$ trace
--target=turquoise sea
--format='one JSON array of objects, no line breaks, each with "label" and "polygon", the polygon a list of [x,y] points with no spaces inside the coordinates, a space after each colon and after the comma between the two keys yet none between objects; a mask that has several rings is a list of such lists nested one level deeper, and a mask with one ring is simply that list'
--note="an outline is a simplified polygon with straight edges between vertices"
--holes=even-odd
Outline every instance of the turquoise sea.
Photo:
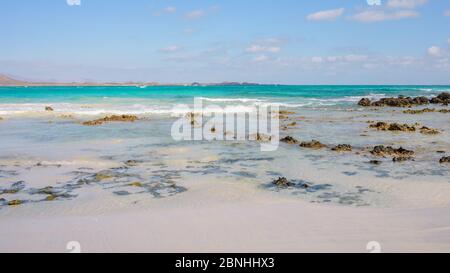
[{"label": "turquoise sea", "polygon": [[[189,105],[193,103],[193,98],[202,98],[205,104],[234,106],[237,111],[241,110],[245,111],[246,106],[258,104],[269,104],[276,103],[283,107],[304,108],[318,108],[338,106],[355,106],[355,102],[364,97],[376,98],[401,95],[414,96],[422,95],[431,96],[450,90],[450,86],[297,86],[270,85],[261,85],[257,86],[207,86],[203,87],[185,86],[159,86],[83,87],[0,87],[0,115],[5,115],[30,111],[42,111],[42,106],[50,104],[54,107],[55,111],[79,114],[121,113],[126,112],[133,114],[168,114],[172,112],[175,105],[184,104]],[[91,104],[95,104],[94,108],[85,107]]]}]

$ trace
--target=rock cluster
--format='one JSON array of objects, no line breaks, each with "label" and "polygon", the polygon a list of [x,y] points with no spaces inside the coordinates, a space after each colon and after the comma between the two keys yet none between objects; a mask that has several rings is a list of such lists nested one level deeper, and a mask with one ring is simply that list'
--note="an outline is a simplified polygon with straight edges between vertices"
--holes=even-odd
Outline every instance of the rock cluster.
[{"label": "rock cluster", "polygon": [[106,117],[90,121],[83,122],[83,125],[88,126],[94,126],[101,125],[108,122],[133,122],[139,119],[137,118],[139,117],[132,115],[113,115],[111,116],[106,116]]},{"label": "rock cluster", "polygon": [[326,147],[326,145],[325,145],[320,142],[316,140],[311,140],[313,141],[306,142],[302,142],[300,143],[300,147],[308,148],[319,149]]},{"label": "rock cluster", "polygon": [[277,179],[272,182],[272,183],[278,187],[283,188],[294,186],[295,184],[291,182],[286,178],[285,177],[281,177]]},{"label": "rock cluster", "polygon": [[369,126],[370,128],[374,128],[378,130],[387,131],[399,131],[412,132],[416,131],[416,130],[415,126],[411,126],[407,124],[403,124],[393,123],[390,124],[385,122],[378,122]]},{"label": "rock cluster", "polygon": [[333,151],[340,152],[348,152],[352,151],[352,146],[348,144],[340,144],[332,148]]},{"label": "rock cluster", "polygon": [[446,156],[448,157],[442,157],[439,162],[442,163],[450,163],[450,156]]},{"label": "rock cluster", "polygon": [[410,107],[416,105],[425,105],[430,103],[435,104],[442,104],[446,105],[450,103],[450,93],[445,92],[440,94],[436,97],[429,99],[423,96],[419,97],[413,97],[415,98],[410,97],[400,96],[396,98],[383,98],[377,101],[371,101],[370,99],[366,98],[361,99],[357,104],[364,107],[373,106],[381,107],[385,106],[398,107]]},{"label": "rock cluster", "polygon": [[385,156],[404,157],[409,157],[414,155],[414,151],[408,150],[401,147],[396,149],[390,146],[378,145],[380,146],[375,146],[370,153],[376,156]]},{"label": "rock cluster", "polygon": [[415,110],[410,109],[403,111],[403,113],[408,114],[417,114],[430,113],[434,112],[445,113],[450,113],[450,110],[448,109],[443,109],[437,110],[434,108],[423,108],[425,109]]},{"label": "rock cluster", "polygon": [[298,142],[298,140],[290,136],[287,136],[283,138],[279,141],[290,144],[297,144]]},{"label": "rock cluster", "polygon": [[435,135],[440,133],[440,131],[435,129],[424,126],[416,128],[418,124],[412,125],[405,124],[391,123],[382,122],[378,122],[374,124],[372,124],[368,127],[383,131],[395,131],[410,132],[414,132],[418,129],[420,133],[428,135]]}]

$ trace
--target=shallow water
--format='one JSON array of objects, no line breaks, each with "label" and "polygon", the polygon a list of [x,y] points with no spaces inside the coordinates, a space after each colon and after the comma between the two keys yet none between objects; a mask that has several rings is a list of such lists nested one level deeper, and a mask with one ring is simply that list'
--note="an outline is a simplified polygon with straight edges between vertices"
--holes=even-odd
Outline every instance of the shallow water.
[{"label": "shallow water", "polygon": [[[172,197],[188,193],[195,184],[229,182],[248,185],[256,190],[268,192],[290,199],[344,206],[421,207],[446,206],[450,201],[450,167],[439,163],[439,159],[450,152],[450,115],[442,113],[428,113],[420,115],[406,115],[398,108],[362,109],[355,104],[362,96],[407,95],[434,95],[450,87],[356,87],[302,87],[262,86],[258,87],[149,87],[145,88],[125,87],[60,87],[0,88],[0,116],[5,117],[0,123],[0,189],[1,211],[12,200],[23,200],[25,206],[32,206],[41,202],[48,202],[47,196],[54,194],[54,203],[101,198],[105,195],[120,202],[119,207],[126,207],[144,200]],[[262,103],[281,103],[282,107],[296,113],[281,122],[282,126],[294,121],[298,124],[281,131],[281,137],[288,135],[302,141],[316,139],[329,146],[319,151],[282,143],[275,152],[261,152],[260,143],[253,141],[176,141],[171,138],[170,130],[175,118],[168,116],[174,106],[180,103],[192,104],[194,96],[202,96],[207,104],[231,105],[243,108]],[[419,133],[385,132],[369,129],[367,121],[383,121],[420,124],[441,130],[439,135],[428,136]],[[391,158],[376,158],[367,151],[375,145],[403,146],[416,152],[415,160],[395,164]],[[110,123],[93,127],[81,125],[82,121],[110,113],[139,114],[143,119],[130,123]],[[283,175],[296,185],[286,188],[280,188],[273,185],[272,181]],[[353,152],[339,153],[330,150],[331,146],[345,143],[354,146]],[[41,189],[50,186],[54,187],[51,192],[37,193]],[[45,105],[51,105],[56,111],[44,112]],[[375,159],[382,162],[378,165],[370,164]]]}]

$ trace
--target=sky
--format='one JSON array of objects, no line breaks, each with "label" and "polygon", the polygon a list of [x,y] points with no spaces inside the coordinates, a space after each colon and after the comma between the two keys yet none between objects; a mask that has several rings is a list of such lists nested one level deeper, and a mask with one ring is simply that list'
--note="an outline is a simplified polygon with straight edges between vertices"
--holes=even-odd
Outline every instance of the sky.
[{"label": "sky", "polygon": [[0,73],[28,80],[123,82],[128,81],[142,81],[168,83],[213,82],[231,81],[288,84],[450,84],[450,1],[446,0],[237,0],[63,0],[1,0],[0,8]]}]

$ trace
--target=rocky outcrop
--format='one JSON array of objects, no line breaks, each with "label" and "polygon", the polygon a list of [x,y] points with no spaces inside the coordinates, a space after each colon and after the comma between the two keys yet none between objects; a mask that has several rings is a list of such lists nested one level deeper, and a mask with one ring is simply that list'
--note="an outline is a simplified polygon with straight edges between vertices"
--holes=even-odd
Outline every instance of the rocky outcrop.
[{"label": "rocky outcrop", "polygon": [[287,136],[279,140],[282,142],[290,144],[297,144],[298,142],[298,140],[290,136]]},{"label": "rocky outcrop", "polygon": [[403,111],[403,113],[408,114],[420,114],[434,112],[437,110],[433,108],[423,108],[425,109],[418,110],[414,110],[410,109]]},{"label": "rocky outcrop", "polygon": [[441,132],[435,129],[424,126],[420,128],[420,133],[428,135],[435,135],[440,133]]},{"label": "rocky outcrop", "polygon": [[397,157],[393,157],[393,162],[401,162],[408,161],[412,161],[415,159],[411,156],[395,156]]},{"label": "rocky outcrop", "polygon": [[384,122],[378,122],[374,124],[372,124],[368,127],[383,131],[393,131],[410,132],[414,132],[418,129],[420,133],[428,135],[435,135],[441,133],[438,130],[424,126],[417,128],[415,126],[419,124],[411,125],[405,124],[391,123],[391,124]]},{"label": "rocky outcrop", "polygon": [[358,105],[365,107],[371,106],[371,100],[367,98],[365,98],[361,99],[358,103]]},{"label": "rocky outcrop", "polygon": [[389,98],[383,98],[377,101],[372,101],[368,98],[364,98],[359,101],[358,105],[366,107],[372,106],[381,107],[387,106],[394,107],[409,107],[417,105],[425,105],[430,103],[435,104],[442,104],[447,105],[450,101],[450,93],[445,92],[440,94],[436,97],[429,99],[423,96],[417,97],[412,98],[412,97],[399,96],[396,98],[393,97]]},{"label": "rocky outcrop", "polygon": [[441,104],[448,105],[450,102],[450,93],[445,92],[440,94],[436,97],[431,99],[430,102],[430,103],[437,104]]},{"label": "rocky outcrop", "polygon": [[300,143],[300,147],[308,148],[319,149],[326,147],[326,145],[325,145],[320,142],[316,140],[311,140],[313,141],[306,142],[302,142]]},{"label": "rocky outcrop", "polygon": [[408,150],[401,147],[397,149],[394,148],[390,146],[378,145],[380,146],[376,146],[369,152],[373,155],[378,156],[384,156],[405,157],[409,157],[415,155],[414,151]]},{"label": "rocky outcrop", "polygon": [[371,125],[368,127],[373,128],[378,130],[387,131],[395,131],[412,132],[416,131],[416,130],[415,126],[411,126],[407,124],[403,124],[393,123],[390,124],[385,122],[378,122],[376,123]]},{"label": "rocky outcrop", "polygon": [[111,115],[113,116],[108,116],[103,118],[90,121],[83,122],[82,124],[86,126],[94,126],[101,125],[108,122],[133,122],[139,119],[137,118],[139,117],[132,115]]},{"label": "rocky outcrop", "polygon": [[20,200],[12,200],[7,203],[9,207],[10,206],[17,206],[22,204],[24,202]]},{"label": "rocky outcrop", "polygon": [[340,152],[348,152],[352,151],[352,146],[348,144],[340,144],[332,148],[333,151]]},{"label": "rocky outcrop", "polygon": [[446,156],[448,157],[442,157],[439,162],[442,164],[445,163],[450,163],[450,156]]},{"label": "rocky outcrop", "polygon": [[276,185],[277,187],[284,188],[290,187],[295,185],[294,183],[290,182],[287,178],[283,177],[281,177],[277,179],[272,182],[272,184]]}]

